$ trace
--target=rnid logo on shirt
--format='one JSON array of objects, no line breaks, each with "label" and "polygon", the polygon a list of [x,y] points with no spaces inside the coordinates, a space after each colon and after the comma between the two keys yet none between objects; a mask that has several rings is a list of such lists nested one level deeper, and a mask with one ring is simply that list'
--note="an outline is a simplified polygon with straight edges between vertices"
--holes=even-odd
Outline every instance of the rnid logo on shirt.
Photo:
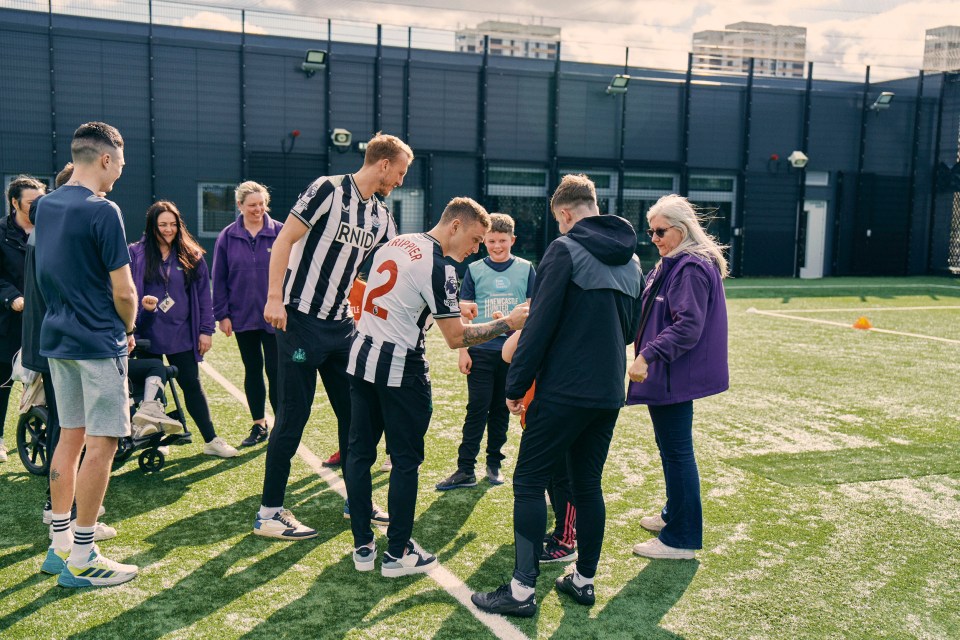
[{"label": "rnid logo on shirt", "polygon": [[374,246],[375,238],[374,234],[358,227],[341,222],[335,236],[335,240],[345,244],[357,247],[366,250]]}]

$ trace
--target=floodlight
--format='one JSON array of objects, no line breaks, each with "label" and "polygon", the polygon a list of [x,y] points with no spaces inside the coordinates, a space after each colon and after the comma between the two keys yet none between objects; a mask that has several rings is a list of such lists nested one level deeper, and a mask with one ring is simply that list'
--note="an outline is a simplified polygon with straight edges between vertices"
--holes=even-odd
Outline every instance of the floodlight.
[{"label": "floodlight", "polygon": [[307,77],[312,77],[316,71],[324,69],[326,65],[327,53],[325,50],[308,50],[302,63],[300,68],[305,73]]},{"label": "floodlight", "polygon": [[794,150],[787,158],[793,168],[803,168],[807,165],[808,161],[808,156],[800,150]]},{"label": "floodlight", "polygon": [[888,109],[895,95],[893,92],[881,92],[873,104],[869,108],[869,110],[878,111]]},{"label": "floodlight", "polygon": [[616,74],[612,79],[606,89],[606,93],[609,95],[621,94],[625,94],[630,80],[630,76],[623,74]]}]

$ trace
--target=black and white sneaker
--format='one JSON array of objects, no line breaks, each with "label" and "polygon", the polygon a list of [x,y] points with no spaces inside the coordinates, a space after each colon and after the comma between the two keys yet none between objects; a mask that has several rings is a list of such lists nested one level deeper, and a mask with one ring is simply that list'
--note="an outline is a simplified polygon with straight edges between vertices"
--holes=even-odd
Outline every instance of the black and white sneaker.
[{"label": "black and white sneaker", "polygon": [[356,570],[363,572],[371,571],[375,568],[376,550],[375,542],[372,546],[362,546],[355,549],[353,554],[353,558]]},{"label": "black and white sneaker", "polygon": [[267,426],[254,423],[251,428],[250,433],[247,438],[242,441],[240,445],[242,447],[249,447],[266,441],[268,437],[268,431]]},{"label": "black and white sneaker", "polygon": [[551,535],[550,540],[546,543],[540,557],[540,563],[561,562],[569,562],[577,559],[577,551],[575,546],[571,547],[564,544]]},{"label": "black and white sneaker", "polygon": [[506,583],[493,592],[472,594],[471,601],[480,609],[486,612],[519,617],[533,617],[537,611],[537,606],[534,593],[524,602],[513,597],[510,584]]},{"label": "black and white sneaker", "polygon": [[253,533],[261,536],[289,540],[299,540],[317,537],[317,531],[304,525],[288,510],[284,509],[270,518],[262,518],[257,515],[254,522]]},{"label": "black and white sneaker", "polygon": [[573,573],[557,578],[555,583],[557,591],[570,595],[575,600],[582,605],[592,606],[595,602],[594,586],[592,583],[578,588],[573,581]]},{"label": "black and white sneaker", "polygon": [[405,552],[401,558],[395,558],[388,553],[384,553],[380,571],[384,577],[398,577],[428,572],[438,565],[436,557],[429,554],[411,542],[408,541]]}]

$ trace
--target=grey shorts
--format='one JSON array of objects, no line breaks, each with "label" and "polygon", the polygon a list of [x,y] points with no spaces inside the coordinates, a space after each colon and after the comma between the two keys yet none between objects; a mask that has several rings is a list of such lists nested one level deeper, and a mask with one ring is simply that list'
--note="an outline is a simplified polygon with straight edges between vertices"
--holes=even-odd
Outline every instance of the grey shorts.
[{"label": "grey shorts", "polygon": [[61,429],[85,428],[88,435],[120,438],[131,434],[127,378],[128,368],[126,355],[121,357],[89,360],[67,360],[50,358],[49,363]]}]

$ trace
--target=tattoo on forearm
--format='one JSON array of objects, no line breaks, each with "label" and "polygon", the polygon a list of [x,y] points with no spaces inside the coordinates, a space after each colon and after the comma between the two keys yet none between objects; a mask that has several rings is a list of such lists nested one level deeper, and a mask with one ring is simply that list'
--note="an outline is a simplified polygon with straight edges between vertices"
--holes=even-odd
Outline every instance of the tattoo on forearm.
[{"label": "tattoo on forearm", "polygon": [[501,319],[478,325],[465,325],[463,335],[463,347],[469,347],[486,342],[510,330],[509,325],[505,319]]},{"label": "tattoo on forearm", "polygon": [[50,481],[53,482],[57,481],[60,477],[61,475],[57,469],[51,469],[50,472]]}]

